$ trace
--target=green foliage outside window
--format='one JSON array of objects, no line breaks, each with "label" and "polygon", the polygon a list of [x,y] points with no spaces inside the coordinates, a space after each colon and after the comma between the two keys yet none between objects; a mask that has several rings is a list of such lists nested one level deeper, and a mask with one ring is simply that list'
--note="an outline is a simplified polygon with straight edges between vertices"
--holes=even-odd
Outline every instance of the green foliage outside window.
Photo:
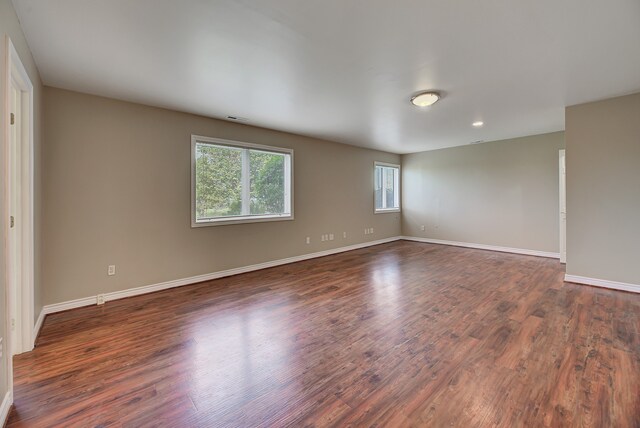
[{"label": "green foliage outside window", "polygon": [[196,144],[195,162],[196,166],[196,187],[195,191],[196,219],[243,215],[243,187],[242,173],[243,153],[248,151],[249,188],[249,203],[244,214],[257,215],[280,214],[285,213],[285,155],[256,150],[220,146],[209,144]]},{"label": "green foliage outside window", "polygon": [[250,174],[251,178],[250,209],[250,214],[278,214],[283,213],[285,208],[284,204],[285,190],[284,175],[285,171],[284,156],[265,152],[255,151],[250,151]]}]

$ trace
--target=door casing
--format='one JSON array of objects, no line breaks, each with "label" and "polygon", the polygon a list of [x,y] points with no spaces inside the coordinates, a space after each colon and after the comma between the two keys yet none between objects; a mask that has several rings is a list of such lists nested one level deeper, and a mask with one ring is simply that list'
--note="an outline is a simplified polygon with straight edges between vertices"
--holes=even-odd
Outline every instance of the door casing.
[{"label": "door casing", "polygon": [[559,226],[560,231],[559,241],[560,263],[566,263],[566,198],[566,158],[565,149],[559,151],[559,212]]},{"label": "door casing", "polygon": [[[8,382],[9,390],[13,391],[13,368],[11,356],[32,350],[34,345],[34,265],[34,130],[33,85],[10,38],[6,36],[3,44],[4,60],[2,83],[2,119],[4,126],[2,137],[4,162],[2,166],[4,182],[4,209],[2,214],[2,226],[5,238],[4,249],[5,282],[7,291],[4,312],[6,318]],[[14,228],[11,227],[11,216],[14,216]]]}]

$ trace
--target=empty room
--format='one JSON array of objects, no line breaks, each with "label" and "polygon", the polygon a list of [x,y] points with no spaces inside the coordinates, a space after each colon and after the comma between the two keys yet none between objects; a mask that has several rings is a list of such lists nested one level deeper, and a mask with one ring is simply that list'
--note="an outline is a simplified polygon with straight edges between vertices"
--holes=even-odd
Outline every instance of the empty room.
[{"label": "empty room", "polygon": [[316,0],[0,0],[0,427],[640,427],[640,2],[636,0],[485,0]]}]

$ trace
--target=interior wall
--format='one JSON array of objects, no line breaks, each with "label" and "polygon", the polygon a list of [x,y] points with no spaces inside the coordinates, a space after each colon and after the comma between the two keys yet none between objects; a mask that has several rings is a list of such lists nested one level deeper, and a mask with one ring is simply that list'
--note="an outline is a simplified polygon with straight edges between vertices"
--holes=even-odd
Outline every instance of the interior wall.
[{"label": "interior wall", "polygon": [[[10,37],[34,87],[34,156],[35,178],[34,186],[35,244],[34,252],[35,260],[34,296],[35,300],[34,315],[38,316],[42,308],[41,253],[42,244],[40,222],[42,188],[41,183],[42,160],[41,155],[43,140],[41,129],[42,116],[42,98],[43,88],[38,71],[10,0],[0,0],[0,42],[1,86],[5,81],[5,35]],[[4,339],[3,346],[5,350],[8,330],[5,308],[6,308],[6,280],[5,249],[6,239],[4,226],[8,223],[5,201],[6,195],[5,182],[5,173],[6,155],[4,148],[0,149],[0,168],[3,179],[3,184],[0,188],[0,215],[3,225],[0,229],[0,240],[3,244],[0,248],[0,262],[2,266],[0,277],[0,305],[2,309],[0,317],[0,333]],[[0,402],[7,391],[7,355],[5,351],[0,361]],[[4,111],[5,89],[3,85],[0,90],[0,111],[4,127],[4,119],[9,112]]]},{"label": "interior wall", "polygon": [[640,93],[632,95],[568,107],[566,111],[567,169],[567,274],[597,279],[640,285],[640,172]]},{"label": "interior wall", "polygon": [[[45,95],[47,146],[45,152],[45,247],[44,274],[47,279],[45,301],[49,304],[147,285],[396,236],[400,234],[400,214],[373,214],[373,161],[399,162],[400,156],[261,128],[46,87]],[[192,134],[290,148],[294,149],[294,221],[286,221],[190,228],[190,147]],[[320,234],[335,234],[335,241],[320,242]],[[107,276],[107,266],[116,264],[116,276]],[[374,234],[364,236],[365,227],[374,227]],[[311,237],[311,245],[304,242],[307,236]]]},{"label": "interior wall", "polygon": [[558,164],[559,149],[564,148],[564,132],[553,133],[457,147],[406,155],[402,156],[403,210],[402,232],[406,236],[497,246],[557,253],[559,249],[559,187]]}]

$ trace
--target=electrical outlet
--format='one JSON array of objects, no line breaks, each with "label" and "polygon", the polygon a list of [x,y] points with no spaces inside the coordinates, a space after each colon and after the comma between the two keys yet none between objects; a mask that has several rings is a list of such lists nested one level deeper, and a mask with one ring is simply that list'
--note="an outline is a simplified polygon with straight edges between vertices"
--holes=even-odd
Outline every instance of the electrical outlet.
[{"label": "electrical outlet", "polygon": [[332,233],[330,234],[329,235],[329,240],[332,240],[330,241],[334,240],[334,234]]},{"label": "electrical outlet", "polygon": [[306,237],[306,244],[310,244],[311,241],[310,237]]},{"label": "electrical outlet", "polygon": [[370,234],[373,234],[374,232],[374,228],[370,228]]},{"label": "electrical outlet", "polygon": [[425,231],[425,225],[421,225],[421,231]]},{"label": "electrical outlet", "polygon": [[101,305],[105,304],[105,296],[103,294],[99,294],[98,296],[97,294],[97,305]]},{"label": "electrical outlet", "polygon": [[364,234],[367,235],[369,234],[368,230],[370,229],[366,228],[364,231]]},{"label": "electrical outlet", "polygon": [[116,266],[114,265],[109,265],[108,268],[108,275],[111,276],[115,275],[116,273]]},{"label": "electrical outlet", "polygon": [[346,239],[347,237],[347,232],[343,232],[343,239]]}]

